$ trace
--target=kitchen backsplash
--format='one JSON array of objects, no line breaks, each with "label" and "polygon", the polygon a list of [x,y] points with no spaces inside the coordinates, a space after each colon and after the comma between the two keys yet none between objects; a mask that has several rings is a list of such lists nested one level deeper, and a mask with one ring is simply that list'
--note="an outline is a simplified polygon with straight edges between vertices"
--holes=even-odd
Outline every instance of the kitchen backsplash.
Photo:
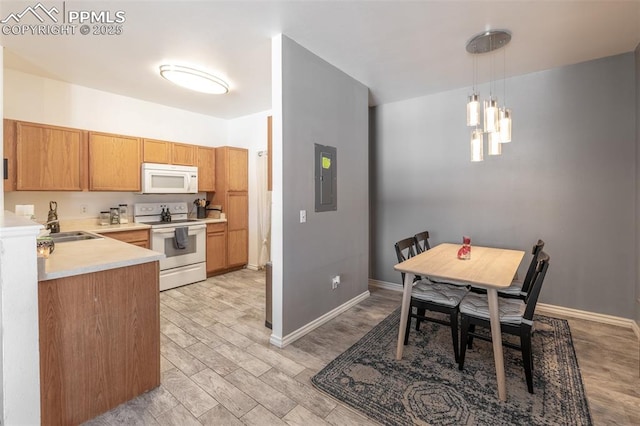
[{"label": "kitchen backsplash", "polygon": [[15,205],[34,204],[36,221],[42,223],[46,221],[49,208],[49,201],[56,201],[59,221],[64,227],[64,220],[89,219],[98,219],[100,211],[109,210],[110,207],[116,207],[120,204],[128,204],[130,217],[133,211],[133,204],[138,203],[161,202],[187,202],[190,209],[195,207],[193,203],[195,199],[207,197],[205,193],[191,194],[164,194],[144,195],[127,192],[70,192],[38,191],[16,191],[12,192],[4,192],[5,210],[15,212]]}]

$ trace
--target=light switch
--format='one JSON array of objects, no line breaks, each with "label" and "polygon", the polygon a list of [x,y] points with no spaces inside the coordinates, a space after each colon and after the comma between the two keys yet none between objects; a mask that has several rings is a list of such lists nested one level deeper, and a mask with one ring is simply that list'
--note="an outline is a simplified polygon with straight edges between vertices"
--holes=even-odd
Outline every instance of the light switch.
[{"label": "light switch", "polygon": [[300,210],[300,223],[305,223],[306,221],[306,210]]}]

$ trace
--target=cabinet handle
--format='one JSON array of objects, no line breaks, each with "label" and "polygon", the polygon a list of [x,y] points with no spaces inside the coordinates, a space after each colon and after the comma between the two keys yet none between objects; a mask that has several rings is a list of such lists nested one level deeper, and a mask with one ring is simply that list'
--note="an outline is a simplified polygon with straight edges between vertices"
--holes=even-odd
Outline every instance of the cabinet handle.
[{"label": "cabinet handle", "polygon": [[8,160],[9,159],[5,158],[3,160],[3,175],[4,180],[8,180]]}]

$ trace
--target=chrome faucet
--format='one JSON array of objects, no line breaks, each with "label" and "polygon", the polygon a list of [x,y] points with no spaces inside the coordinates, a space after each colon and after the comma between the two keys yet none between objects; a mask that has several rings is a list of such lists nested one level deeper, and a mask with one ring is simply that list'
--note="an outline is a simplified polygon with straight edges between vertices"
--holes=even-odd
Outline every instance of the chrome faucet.
[{"label": "chrome faucet", "polygon": [[55,219],[57,220],[52,220],[45,223],[45,229],[51,230],[50,231],[50,233],[56,233],[60,232],[60,229],[59,220]]},{"label": "chrome faucet", "polygon": [[57,213],[57,202],[51,201],[49,204],[50,208],[46,224],[46,229],[50,229],[50,233],[60,233],[60,226]]}]

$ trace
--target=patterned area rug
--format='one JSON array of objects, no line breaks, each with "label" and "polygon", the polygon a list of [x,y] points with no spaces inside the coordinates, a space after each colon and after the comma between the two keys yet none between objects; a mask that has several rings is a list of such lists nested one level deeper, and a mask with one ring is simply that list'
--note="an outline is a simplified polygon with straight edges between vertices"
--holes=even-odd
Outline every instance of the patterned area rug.
[{"label": "patterned area rug", "polygon": [[568,324],[565,320],[536,316],[536,329],[533,339],[534,361],[534,395],[528,393],[520,351],[504,348],[508,395],[508,402],[500,402],[497,398],[497,388],[491,343],[475,339],[472,350],[467,350],[464,371],[459,371],[454,359],[449,327],[423,321],[419,332],[412,326],[409,343],[405,348],[402,361],[395,361],[395,355],[400,312],[399,308],[311,379],[316,387],[384,425],[592,425],[591,418]]}]

